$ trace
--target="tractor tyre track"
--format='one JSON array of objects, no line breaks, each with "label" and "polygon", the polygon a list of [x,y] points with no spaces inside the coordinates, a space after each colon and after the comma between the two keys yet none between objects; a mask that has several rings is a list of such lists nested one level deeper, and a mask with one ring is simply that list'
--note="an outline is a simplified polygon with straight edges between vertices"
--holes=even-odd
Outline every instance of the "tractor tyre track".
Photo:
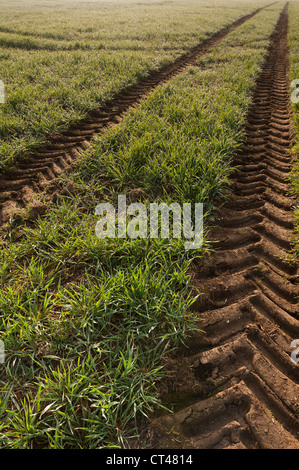
[{"label": "tractor tyre track", "polygon": [[252,106],[248,114],[245,143],[236,157],[237,169],[232,176],[232,196],[221,208],[216,224],[210,233],[211,240],[219,241],[216,252],[195,263],[192,269],[194,294],[202,293],[192,307],[200,320],[199,327],[203,332],[194,333],[188,340],[187,345],[168,361],[167,368],[174,373],[162,385],[161,398],[166,405],[174,407],[174,413],[153,419],[146,432],[145,442],[156,448],[214,449],[239,448],[299,448],[299,366],[290,357],[292,340],[299,338],[298,283],[298,265],[289,257],[290,243],[295,227],[293,212],[294,200],[289,194],[290,184],[287,179],[292,167],[291,153],[293,133],[290,117],[288,66],[288,3],[283,10],[271,39],[266,61],[257,82]]}]

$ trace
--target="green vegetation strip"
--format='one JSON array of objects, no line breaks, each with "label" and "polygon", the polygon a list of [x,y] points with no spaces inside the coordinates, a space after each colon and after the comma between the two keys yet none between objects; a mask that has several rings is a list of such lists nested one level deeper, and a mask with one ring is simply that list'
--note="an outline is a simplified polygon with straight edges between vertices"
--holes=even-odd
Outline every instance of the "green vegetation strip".
[{"label": "green vegetation strip", "polygon": [[[299,160],[298,158],[299,152],[299,94],[296,89],[299,85],[299,34],[298,30],[299,22],[299,4],[292,0],[289,7],[289,33],[290,55],[290,59],[291,65],[290,69],[291,81],[298,80],[297,85],[291,87],[290,94],[294,101],[293,106],[293,113],[292,117],[293,123],[296,133],[294,148],[292,150],[294,154],[295,160],[294,166],[291,174],[292,188],[292,192],[297,198],[299,194]],[[299,255],[299,211],[298,206],[295,209],[295,215],[297,223],[294,254],[297,258]]]},{"label": "green vegetation strip", "polygon": [[0,54],[1,64],[0,79],[5,83],[5,103],[0,106],[0,169],[12,164],[15,157],[33,149],[44,140],[45,136],[62,129],[68,124],[78,121],[89,111],[104,103],[120,90],[137,82],[139,78],[173,60],[188,49],[204,40],[216,31],[270,1],[232,1],[228,9],[224,0],[200,2],[192,0],[177,0],[173,2],[113,2],[71,2],[67,0],[60,2],[43,2],[18,0],[12,3],[5,0],[1,2],[0,33]]},{"label": "green vegetation strip", "polygon": [[96,222],[95,207],[101,201],[115,202],[119,192],[130,195],[133,188],[141,188],[146,202],[204,202],[206,223],[219,197],[224,196],[231,168],[231,159],[242,140],[245,115],[251,100],[255,80],[265,57],[269,36],[277,21],[281,5],[275,5],[261,13],[228,36],[224,42],[194,66],[158,89],[125,117],[123,123],[99,138],[78,164],[73,176],[74,186],[65,177],[60,180],[65,186],[65,196],[59,196],[47,216],[37,222],[35,228],[17,221],[1,243],[0,336],[6,347],[5,364],[0,366],[0,447],[5,448],[93,448],[127,446],[130,439],[138,431],[142,414],[147,415],[159,404],[157,383],[163,378],[162,358],[182,340],[193,325],[191,291],[188,271],[193,256],[199,256],[210,247],[206,237],[202,249],[190,252],[185,250],[183,240],[141,239],[98,239],[94,232]]}]

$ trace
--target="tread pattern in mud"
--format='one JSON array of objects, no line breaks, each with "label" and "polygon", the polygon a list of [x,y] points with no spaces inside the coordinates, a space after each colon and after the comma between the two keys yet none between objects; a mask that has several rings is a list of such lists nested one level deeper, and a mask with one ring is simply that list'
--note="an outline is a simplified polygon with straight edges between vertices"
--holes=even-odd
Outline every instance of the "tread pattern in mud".
[{"label": "tread pattern in mud", "polygon": [[298,267],[289,256],[294,229],[293,200],[289,195],[290,186],[287,179],[292,167],[291,149],[293,136],[290,118],[288,67],[288,5],[286,5],[271,39],[267,59],[257,82],[252,106],[248,115],[245,144],[236,157],[237,170],[232,176],[232,196],[221,209],[221,214],[211,232],[211,239],[219,241],[217,250],[204,261],[199,261],[194,265],[193,282],[195,293],[202,293],[195,302],[194,309],[202,320],[199,325],[203,332],[192,335],[188,342],[188,347],[167,365],[175,371],[175,379],[170,379],[162,395],[165,405],[175,404],[176,413],[158,418],[151,423],[152,446],[174,448],[299,448],[299,365],[291,360],[291,341],[299,338],[298,285]]}]

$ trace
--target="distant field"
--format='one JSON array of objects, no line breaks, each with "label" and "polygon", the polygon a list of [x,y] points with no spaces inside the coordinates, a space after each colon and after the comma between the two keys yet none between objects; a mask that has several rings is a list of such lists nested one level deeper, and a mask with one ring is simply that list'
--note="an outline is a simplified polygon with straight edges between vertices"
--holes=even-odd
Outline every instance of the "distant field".
[{"label": "distant field", "polygon": [[1,66],[0,79],[5,83],[6,101],[0,108],[0,167],[12,162],[14,157],[33,147],[47,135],[80,118],[89,110],[104,102],[117,91],[132,83],[149,71],[167,63],[217,30],[240,17],[269,2],[263,1],[233,1],[228,5],[224,0],[212,1],[179,0],[175,1],[125,2],[71,1],[52,2],[0,1],[0,52]]}]

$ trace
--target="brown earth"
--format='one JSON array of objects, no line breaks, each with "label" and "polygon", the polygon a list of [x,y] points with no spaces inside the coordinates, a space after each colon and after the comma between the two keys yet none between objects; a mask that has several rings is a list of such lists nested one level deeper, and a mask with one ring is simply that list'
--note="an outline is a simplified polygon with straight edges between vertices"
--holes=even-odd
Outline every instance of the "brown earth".
[{"label": "brown earth", "polygon": [[288,5],[285,6],[272,36],[267,58],[257,82],[252,106],[248,114],[245,144],[236,157],[237,170],[232,176],[232,194],[228,202],[221,207],[214,227],[210,233],[210,240],[219,241],[216,251],[206,259],[194,263],[192,274],[194,294],[202,293],[194,303],[194,312],[200,320],[199,328],[204,331],[192,334],[184,347],[168,360],[166,366],[171,374],[161,385],[161,396],[163,404],[174,407],[174,414],[167,413],[152,420],[143,435],[141,446],[153,448],[216,449],[258,448],[299,449],[299,365],[291,360],[291,340],[299,338],[298,283],[298,264],[290,261],[291,239],[294,232],[293,199],[289,194],[290,185],[287,179],[292,167],[291,149],[293,134],[290,118],[288,67]]},{"label": "brown earth", "polygon": [[[124,89],[104,106],[88,114],[85,119],[65,130],[62,134],[49,136],[46,142],[29,155],[25,155],[16,161],[14,170],[1,174],[0,189],[0,225],[4,228],[15,215],[19,214],[30,205],[40,204],[35,200],[36,194],[40,192],[61,174],[68,171],[73,163],[90,144],[95,135],[105,131],[108,127],[117,123],[128,109],[137,103],[156,87],[182,71],[188,66],[195,64],[198,57],[204,54],[213,46],[217,44],[236,28],[257,14],[268,4],[237,20],[230,25],[217,32],[168,65],[150,73],[147,77],[140,79],[137,84]],[[39,213],[34,209],[34,216]],[[45,211],[41,208],[40,215]]]}]

